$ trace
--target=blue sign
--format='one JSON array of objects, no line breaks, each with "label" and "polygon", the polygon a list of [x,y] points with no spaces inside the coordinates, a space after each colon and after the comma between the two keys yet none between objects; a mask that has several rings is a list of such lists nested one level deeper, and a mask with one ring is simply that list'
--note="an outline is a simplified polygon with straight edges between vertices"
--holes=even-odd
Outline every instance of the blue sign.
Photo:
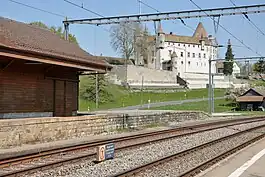
[{"label": "blue sign", "polygon": [[110,143],[110,144],[105,145],[105,157],[106,161],[108,159],[113,159],[114,157],[114,153],[115,147],[114,143]]}]

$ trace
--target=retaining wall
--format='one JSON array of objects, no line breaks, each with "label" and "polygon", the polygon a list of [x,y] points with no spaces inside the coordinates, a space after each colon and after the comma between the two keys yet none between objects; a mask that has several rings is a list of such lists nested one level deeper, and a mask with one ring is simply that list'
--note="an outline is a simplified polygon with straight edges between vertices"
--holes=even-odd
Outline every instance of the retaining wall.
[{"label": "retaining wall", "polygon": [[148,115],[136,115],[132,116],[124,115],[99,115],[87,116],[65,117],[34,118],[22,119],[12,119],[0,120],[0,142],[1,148],[6,148],[23,145],[24,144],[32,144],[48,142],[59,140],[77,138],[85,137],[91,135],[114,132],[114,131],[127,128],[128,129],[141,128],[149,125],[162,123],[175,122],[180,122],[188,120],[202,119],[207,117],[206,113],[198,112],[171,112],[167,113]]}]

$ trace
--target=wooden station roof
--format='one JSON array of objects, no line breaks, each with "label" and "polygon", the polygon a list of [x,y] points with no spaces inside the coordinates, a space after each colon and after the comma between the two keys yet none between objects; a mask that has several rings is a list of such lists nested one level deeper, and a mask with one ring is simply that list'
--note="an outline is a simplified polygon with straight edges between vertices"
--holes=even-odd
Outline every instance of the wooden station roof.
[{"label": "wooden station roof", "polygon": [[46,29],[41,28],[34,25],[31,25],[1,17],[0,18],[0,55],[34,61],[52,64],[76,68],[83,70],[96,71],[105,71],[111,67],[108,63],[99,57],[93,56],[82,49],[78,45],[65,40],[56,34]]}]

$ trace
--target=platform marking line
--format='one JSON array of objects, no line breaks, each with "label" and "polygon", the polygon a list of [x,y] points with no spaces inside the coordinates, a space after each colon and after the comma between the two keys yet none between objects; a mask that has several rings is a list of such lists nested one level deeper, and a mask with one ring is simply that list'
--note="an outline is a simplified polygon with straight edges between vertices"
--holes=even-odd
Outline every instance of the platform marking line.
[{"label": "platform marking line", "polygon": [[239,177],[241,175],[252,165],[264,155],[265,155],[265,149],[261,150],[260,152],[255,155],[249,160],[236,170],[231,174],[227,177]]}]

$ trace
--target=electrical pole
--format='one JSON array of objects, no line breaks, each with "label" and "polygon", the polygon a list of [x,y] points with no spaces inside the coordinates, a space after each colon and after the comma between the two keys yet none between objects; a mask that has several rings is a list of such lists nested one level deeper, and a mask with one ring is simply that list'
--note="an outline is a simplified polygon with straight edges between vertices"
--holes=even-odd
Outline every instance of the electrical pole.
[{"label": "electrical pole", "polygon": [[[69,23],[64,23],[65,34],[64,38],[66,38],[64,39],[68,41],[69,35]],[[67,18],[66,16],[66,20],[67,22]]]},{"label": "electrical pole", "polygon": [[143,104],[143,86],[144,80],[144,76],[142,74],[142,78],[141,91],[141,107]]},{"label": "electrical pole", "polygon": [[127,86],[127,71],[128,73],[127,69],[128,71],[127,64],[127,57],[125,57],[125,79],[124,80],[126,88]]},{"label": "electrical pole", "polygon": [[212,74],[212,96],[211,94],[212,102],[212,108],[211,113],[214,113],[214,74]]},{"label": "electrical pole", "polygon": [[211,61],[211,57],[210,55],[209,62],[209,76],[208,91],[208,96],[209,102],[208,103],[209,113],[211,116],[212,112],[212,107],[211,109],[212,105],[212,97],[211,99],[212,93],[211,94],[212,90],[212,83],[211,78],[212,80],[211,71],[211,63],[212,65]]},{"label": "electrical pole", "polygon": [[98,109],[98,104],[99,100],[98,89],[99,91],[98,86],[99,86],[98,81],[98,72],[96,72],[96,85],[95,83],[96,87],[96,109]]},{"label": "electrical pole", "polygon": [[141,16],[141,0],[138,0],[139,4],[139,13]]}]

